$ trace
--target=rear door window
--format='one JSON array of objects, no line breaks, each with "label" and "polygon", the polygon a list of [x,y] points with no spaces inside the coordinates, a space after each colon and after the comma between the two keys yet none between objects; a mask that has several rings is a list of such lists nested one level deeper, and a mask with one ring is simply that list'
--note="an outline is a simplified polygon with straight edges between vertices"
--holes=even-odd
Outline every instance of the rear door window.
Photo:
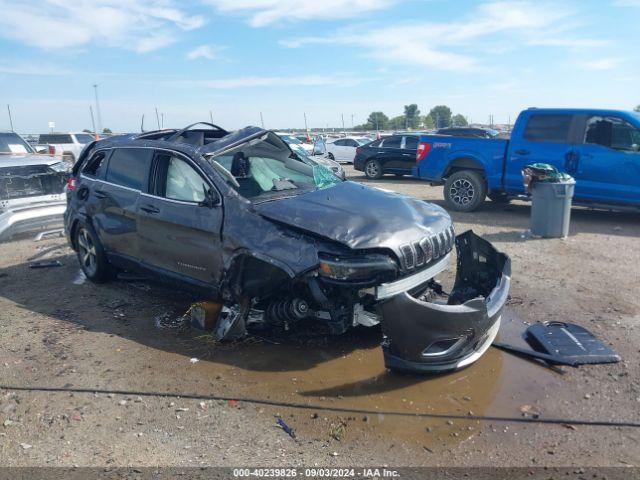
[{"label": "rear door window", "polygon": [[345,146],[345,140],[343,139],[338,139],[340,140],[336,140],[334,143],[335,146]]},{"label": "rear door window", "polygon": [[149,168],[153,154],[152,149],[130,148],[117,148],[113,152],[110,158],[105,179],[108,182],[125,187],[143,191],[146,191]]},{"label": "rear door window", "polygon": [[401,144],[402,137],[398,136],[393,136],[387,138],[383,140],[382,147],[385,148],[400,148]]},{"label": "rear door window", "polygon": [[405,137],[405,149],[413,150],[417,150],[418,144],[418,138],[414,136],[409,136]]},{"label": "rear door window", "polygon": [[523,137],[527,140],[534,142],[565,143],[570,143],[570,132],[572,120],[572,115],[560,115],[550,114],[552,115],[533,114],[529,119],[526,125]]},{"label": "rear door window", "polygon": [[100,179],[104,179],[107,168],[108,160],[108,152],[101,151],[95,153],[85,165],[82,171],[83,175],[94,177]]}]

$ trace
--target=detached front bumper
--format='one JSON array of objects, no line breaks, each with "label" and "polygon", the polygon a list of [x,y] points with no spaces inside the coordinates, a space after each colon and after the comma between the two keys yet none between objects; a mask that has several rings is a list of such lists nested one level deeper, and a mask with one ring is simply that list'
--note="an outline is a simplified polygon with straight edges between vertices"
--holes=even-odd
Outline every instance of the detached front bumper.
[{"label": "detached front bumper", "polygon": [[506,302],[510,286],[511,266],[509,256],[497,251],[490,243],[476,235],[470,230],[456,237],[457,261],[456,281],[447,302],[438,303],[423,301],[411,295],[407,290],[379,303],[378,308],[382,317],[382,327],[385,338],[382,344],[386,368],[421,373],[439,372],[458,369],[473,363],[489,348],[499,329],[502,310]]},{"label": "detached front bumper", "polygon": [[63,222],[63,215],[66,209],[66,201],[62,200],[37,203],[28,203],[12,206],[8,206],[0,210],[0,242],[7,240],[15,235],[43,228],[48,228],[61,226]]}]

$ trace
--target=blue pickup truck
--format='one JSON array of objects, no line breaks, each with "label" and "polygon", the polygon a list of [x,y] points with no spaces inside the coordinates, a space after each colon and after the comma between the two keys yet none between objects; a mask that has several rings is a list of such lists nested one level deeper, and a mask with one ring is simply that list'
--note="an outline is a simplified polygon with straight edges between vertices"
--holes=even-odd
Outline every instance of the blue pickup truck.
[{"label": "blue pickup truck", "polygon": [[413,175],[444,187],[444,198],[449,208],[461,211],[472,211],[480,207],[487,196],[494,202],[505,202],[524,193],[521,169],[526,165],[539,162],[548,163],[573,176],[576,180],[574,203],[609,208],[630,207],[640,209],[640,114],[626,111],[587,109],[549,109],[529,108],[519,115],[509,139],[466,138],[443,135],[422,135],[420,139]]}]

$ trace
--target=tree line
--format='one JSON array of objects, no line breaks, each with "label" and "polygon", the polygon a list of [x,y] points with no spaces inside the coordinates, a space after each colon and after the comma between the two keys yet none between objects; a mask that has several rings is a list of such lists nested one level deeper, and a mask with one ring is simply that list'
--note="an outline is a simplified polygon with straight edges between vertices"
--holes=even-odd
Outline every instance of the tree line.
[{"label": "tree line", "polygon": [[404,114],[390,118],[381,111],[373,111],[368,117],[366,123],[354,127],[358,130],[382,130],[393,129],[397,130],[408,129],[425,129],[442,128],[452,126],[464,126],[468,125],[467,119],[461,114],[453,114],[452,110],[446,105],[439,105],[432,108],[427,115],[422,115],[417,104],[404,105]]}]

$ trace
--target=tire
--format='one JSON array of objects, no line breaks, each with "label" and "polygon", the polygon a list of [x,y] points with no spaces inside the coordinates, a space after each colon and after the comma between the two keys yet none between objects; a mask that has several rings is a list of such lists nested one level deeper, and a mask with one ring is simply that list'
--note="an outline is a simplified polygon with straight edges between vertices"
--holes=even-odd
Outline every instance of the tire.
[{"label": "tire", "polygon": [[447,206],[453,210],[465,212],[470,212],[475,210],[481,206],[486,197],[487,189],[486,184],[481,172],[472,170],[462,170],[454,173],[447,178],[444,187],[444,198]]},{"label": "tire", "polygon": [[382,167],[380,163],[377,159],[372,159],[366,161],[364,165],[364,172],[366,177],[370,179],[378,179],[383,176],[383,172]]},{"label": "tire", "polygon": [[502,193],[489,193],[488,196],[491,201],[497,204],[505,205],[509,203],[510,199],[506,194]]},{"label": "tire", "polygon": [[111,279],[113,275],[113,270],[106,257],[102,246],[94,229],[88,225],[82,223],[76,228],[74,240],[77,250],[77,257],[81,268],[86,277],[91,281],[95,283],[102,283]]},{"label": "tire", "polygon": [[327,155],[330,160],[335,161],[335,157],[334,156],[330,151]]}]

